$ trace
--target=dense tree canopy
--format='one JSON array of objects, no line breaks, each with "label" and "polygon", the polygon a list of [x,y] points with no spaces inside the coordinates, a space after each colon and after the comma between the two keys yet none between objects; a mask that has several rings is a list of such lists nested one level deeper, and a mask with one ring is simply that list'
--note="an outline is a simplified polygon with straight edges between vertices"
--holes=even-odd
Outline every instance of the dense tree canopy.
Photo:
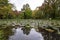
[{"label": "dense tree canopy", "polygon": [[47,16],[53,18],[55,18],[59,16],[60,14],[59,15],[60,5],[60,0],[45,0],[44,5],[44,9],[43,9],[46,15]]},{"label": "dense tree canopy", "polygon": [[12,4],[8,3],[8,0],[0,0],[0,19],[4,19],[9,17],[10,18],[9,16],[11,16],[12,8]]},{"label": "dense tree canopy", "polygon": [[[32,11],[30,8],[29,4],[23,5],[23,9],[22,7],[21,12],[20,11],[18,12],[15,8],[15,11],[11,9],[15,7],[15,5],[14,7],[11,3],[10,4],[8,0],[0,0],[0,19],[9,19],[14,18],[18,18],[22,19],[20,18],[25,19],[32,19],[30,18],[38,19],[42,19],[46,18],[44,19],[49,18],[47,19],[52,18],[52,19],[56,18],[60,18],[60,0],[44,0],[44,4],[43,2],[42,6],[37,7],[38,9],[39,10],[36,9]],[[37,0],[37,1],[38,1],[39,0]]]},{"label": "dense tree canopy", "polygon": [[29,4],[25,4],[27,5],[23,5],[22,13],[23,11],[24,13],[24,18],[27,19],[31,18],[32,16],[32,10],[30,8]]},{"label": "dense tree canopy", "polygon": [[[36,10],[34,14],[35,16],[36,17],[39,19],[42,18],[54,18],[52,19],[56,18],[60,18],[60,11],[59,13],[60,9],[60,0],[44,0],[44,2],[40,8],[39,6],[39,11],[38,9],[36,13]],[[44,17],[42,14],[43,11]]]}]

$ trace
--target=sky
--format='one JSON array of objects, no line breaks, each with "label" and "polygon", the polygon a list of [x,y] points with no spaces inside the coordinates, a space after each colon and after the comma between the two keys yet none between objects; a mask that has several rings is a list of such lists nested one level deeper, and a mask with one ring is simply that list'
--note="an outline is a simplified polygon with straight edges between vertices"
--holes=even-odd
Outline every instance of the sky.
[{"label": "sky", "polygon": [[13,4],[14,4],[14,5],[19,12],[23,6],[23,5],[28,3],[29,4],[31,9],[33,10],[37,9],[35,8],[41,6],[44,1],[45,0],[10,0],[9,2]]}]

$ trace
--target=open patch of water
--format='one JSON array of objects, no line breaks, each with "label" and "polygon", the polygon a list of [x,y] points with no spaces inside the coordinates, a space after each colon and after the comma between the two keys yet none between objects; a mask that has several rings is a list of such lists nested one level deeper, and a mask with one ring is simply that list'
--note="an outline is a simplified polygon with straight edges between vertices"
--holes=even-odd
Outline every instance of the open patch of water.
[{"label": "open patch of water", "polygon": [[42,34],[37,32],[36,32],[34,28],[30,29],[18,28],[14,29],[13,28],[14,34],[15,35],[9,36],[9,40],[44,40]]}]

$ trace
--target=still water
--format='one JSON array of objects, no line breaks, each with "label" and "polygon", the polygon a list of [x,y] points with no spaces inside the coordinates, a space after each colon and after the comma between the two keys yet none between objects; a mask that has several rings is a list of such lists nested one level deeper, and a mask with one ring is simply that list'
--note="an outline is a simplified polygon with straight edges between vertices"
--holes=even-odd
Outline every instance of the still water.
[{"label": "still water", "polygon": [[21,28],[15,28],[17,29],[13,28],[12,30],[14,33],[14,35],[10,36],[9,35],[9,40],[44,40],[42,34],[37,32],[36,31],[34,28],[29,29]]}]

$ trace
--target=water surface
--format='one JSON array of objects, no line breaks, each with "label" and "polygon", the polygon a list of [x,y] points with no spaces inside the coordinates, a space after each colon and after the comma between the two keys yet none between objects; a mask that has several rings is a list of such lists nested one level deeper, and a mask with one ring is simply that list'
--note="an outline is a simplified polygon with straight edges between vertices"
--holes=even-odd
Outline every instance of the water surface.
[{"label": "water surface", "polygon": [[36,32],[34,28],[33,28],[28,31],[28,29],[25,29],[25,30],[22,28],[18,28],[13,31],[15,32],[14,35],[10,36],[9,35],[9,40],[43,40],[43,37],[41,33]]}]

